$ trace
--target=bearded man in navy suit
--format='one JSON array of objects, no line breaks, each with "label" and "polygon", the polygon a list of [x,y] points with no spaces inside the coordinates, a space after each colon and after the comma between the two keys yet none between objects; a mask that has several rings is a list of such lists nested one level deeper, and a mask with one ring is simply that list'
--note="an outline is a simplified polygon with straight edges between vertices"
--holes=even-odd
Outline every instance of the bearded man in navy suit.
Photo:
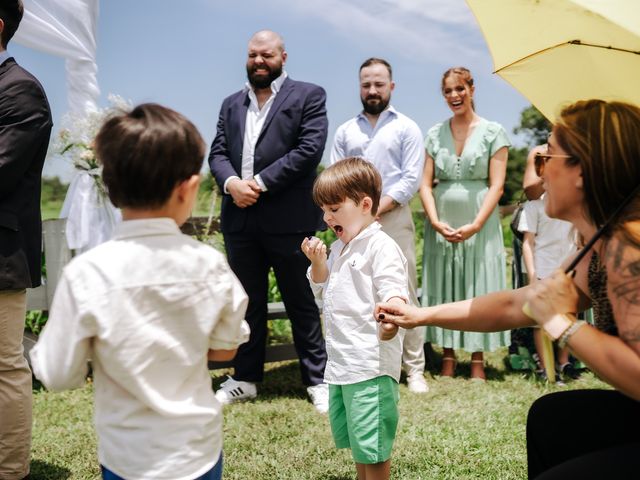
[{"label": "bearded man in navy suit", "polygon": [[300,248],[303,239],[323,227],[321,210],[312,202],[311,193],[317,166],[321,160],[327,136],[326,97],[324,90],[317,85],[292,80],[283,69],[287,56],[281,36],[274,32],[266,30],[255,33],[248,44],[247,74],[248,82],[244,89],[226,98],[223,102],[209,158],[212,173],[223,192],[221,222],[229,263],[250,297],[246,318],[252,330],[249,342],[241,346],[234,361],[234,375],[222,385],[216,396],[224,404],[256,397],[256,382],[262,382],[267,334],[268,269],[273,268],[292,327],[293,338],[300,361],[302,379],[317,410],[325,413],[328,407],[328,391],[323,379],[326,356],[318,309],[306,278],[308,263]]},{"label": "bearded man in navy suit", "polygon": [[26,309],[26,288],[38,287],[41,281],[41,228],[40,209],[41,175],[52,127],[49,105],[42,87],[34,77],[16,63],[7,50],[7,44],[17,29],[23,14],[22,0],[0,0],[0,479],[21,479],[29,474],[32,413],[32,375],[23,353],[22,341]]}]

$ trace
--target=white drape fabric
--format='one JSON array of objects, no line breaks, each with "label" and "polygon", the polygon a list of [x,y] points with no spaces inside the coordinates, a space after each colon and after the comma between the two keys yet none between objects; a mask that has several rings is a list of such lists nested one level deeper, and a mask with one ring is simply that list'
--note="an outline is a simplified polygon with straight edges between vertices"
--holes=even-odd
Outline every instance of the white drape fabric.
[{"label": "white drape fabric", "polygon": [[[100,92],[97,79],[96,48],[96,36],[98,13],[98,0],[24,0],[25,11],[23,19],[13,40],[30,48],[65,58],[66,75],[69,110],[70,116],[82,116],[92,111],[96,111]],[[121,219],[120,213],[98,190],[94,177],[100,173],[78,169],[69,187],[60,216],[67,219],[66,232],[68,247],[79,252],[83,252],[109,239],[115,226]]]},{"label": "white drape fabric", "polygon": [[99,193],[94,177],[101,174],[97,171],[78,170],[69,187],[61,212],[60,217],[67,219],[65,232],[69,248],[79,253],[86,251],[110,239],[116,226],[122,219],[120,211],[113,206],[107,197]]},{"label": "white drape fabric", "polygon": [[83,113],[89,109],[96,109],[100,92],[97,80],[96,47],[96,36],[98,12],[98,0],[24,0],[25,11],[23,19],[13,41],[28,47],[65,58],[69,105],[71,113]]}]

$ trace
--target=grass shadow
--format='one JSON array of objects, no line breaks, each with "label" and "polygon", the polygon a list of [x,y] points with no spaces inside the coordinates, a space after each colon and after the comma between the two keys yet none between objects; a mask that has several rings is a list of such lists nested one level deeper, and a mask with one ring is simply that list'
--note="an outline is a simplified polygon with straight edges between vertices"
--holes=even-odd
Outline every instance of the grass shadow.
[{"label": "grass shadow", "polygon": [[[260,399],[282,398],[293,398],[298,399],[307,398],[306,386],[302,383],[299,363],[296,359],[290,361],[269,363],[265,365],[265,369],[263,381],[257,385],[258,391],[258,395]],[[226,380],[226,375],[232,375],[233,369],[222,369],[214,371],[214,376],[212,382],[214,390],[217,390],[222,382]]]},{"label": "grass shadow", "polygon": [[[258,398],[262,400],[272,400],[278,398],[301,399],[307,399],[306,387],[301,380],[299,362],[294,360],[265,364],[264,381],[258,384]],[[495,352],[485,354],[485,371],[487,382],[506,382],[511,376],[521,376],[524,372],[510,369],[508,354],[505,348]],[[430,382],[429,375],[434,380],[439,379],[442,363],[442,351],[440,347],[433,348],[430,344],[425,344],[425,351],[427,382]],[[456,378],[470,378],[470,353],[459,351],[455,353],[459,360],[456,369]],[[221,383],[226,380],[226,376],[234,374],[232,368],[212,370],[212,383],[214,390],[218,389]],[[407,381],[403,372],[401,382]]]},{"label": "grass shadow", "polygon": [[[485,375],[487,381],[496,381],[505,382],[505,372],[501,370],[495,368],[489,364],[485,364]],[[471,363],[468,361],[459,361],[456,367],[456,375],[465,378],[470,378],[471,368]]]},{"label": "grass shadow", "polygon": [[[258,384],[258,396],[262,399],[286,398],[299,399],[307,399],[306,388],[301,381],[299,361],[294,360],[265,364],[264,381]],[[509,368],[501,369],[500,365],[508,366],[508,354],[505,358],[505,352],[500,351],[486,354],[485,374],[488,381],[504,382],[510,375],[521,375],[522,372],[514,371]],[[438,347],[434,348],[429,344],[425,344],[426,371],[434,378],[439,378],[442,364],[442,350]],[[456,376],[463,378],[470,376],[470,367],[469,354],[464,352],[458,352],[458,363],[456,367]],[[232,368],[212,370],[212,383],[214,390],[218,389],[223,381],[234,372]],[[401,382],[406,381],[403,373]]]},{"label": "grass shadow", "polygon": [[[513,370],[510,365],[508,353],[502,349],[496,352],[487,352],[485,355],[485,372],[487,381],[496,381],[503,382],[509,377],[513,375],[520,375],[524,372]],[[430,373],[433,377],[439,377],[441,372],[443,355],[441,348],[437,347],[434,349],[428,342],[425,347],[426,371]],[[470,377],[470,354],[460,351],[456,351],[457,363],[455,373],[456,377]]]},{"label": "grass shadow", "polygon": [[39,460],[32,460],[30,467],[30,474],[29,478],[36,480],[58,480],[71,478],[72,473],[69,469],[54,464]]},{"label": "grass shadow", "polygon": [[46,389],[43,384],[32,375],[32,393],[38,393],[42,391],[45,391]]}]

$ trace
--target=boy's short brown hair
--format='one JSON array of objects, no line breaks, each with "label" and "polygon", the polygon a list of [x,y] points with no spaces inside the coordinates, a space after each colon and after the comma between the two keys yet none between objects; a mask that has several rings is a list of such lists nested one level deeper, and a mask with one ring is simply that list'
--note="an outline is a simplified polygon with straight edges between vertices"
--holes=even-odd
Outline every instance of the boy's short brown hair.
[{"label": "boy's short brown hair", "polygon": [[336,163],[323,171],[315,181],[313,189],[313,200],[318,206],[333,205],[343,202],[348,198],[359,204],[362,199],[367,196],[372,199],[372,215],[376,215],[379,205],[382,189],[382,182],[380,174],[370,162],[358,157],[349,157]]},{"label": "boy's short brown hair", "polygon": [[96,136],[95,143],[96,156],[103,166],[102,176],[112,202],[116,207],[143,208],[159,208],[168,201],[175,187],[180,183],[199,173],[202,167],[205,151],[205,144],[196,127],[184,116],[170,109],[157,104],[142,104],[127,112],[115,116],[106,121]]}]

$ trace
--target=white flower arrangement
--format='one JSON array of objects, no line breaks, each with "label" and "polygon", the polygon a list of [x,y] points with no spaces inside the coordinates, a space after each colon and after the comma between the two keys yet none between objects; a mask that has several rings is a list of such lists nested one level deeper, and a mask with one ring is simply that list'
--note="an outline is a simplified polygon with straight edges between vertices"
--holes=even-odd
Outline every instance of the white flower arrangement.
[{"label": "white flower arrangement", "polygon": [[101,199],[106,199],[106,190],[101,177],[101,166],[96,158],[93,146],[94,139],[104,122],[113,116],[120,113],[130,111],[133,107],[130,102],[117,95],[109,94],[108,98],[109,106],[101,109],[89,111],[83,115],[73,114],[67,114],[62,121],[63,127],[53,142],[52,148],[53,152],[70,161],[75,169],[88,173],[94,180]]}]

